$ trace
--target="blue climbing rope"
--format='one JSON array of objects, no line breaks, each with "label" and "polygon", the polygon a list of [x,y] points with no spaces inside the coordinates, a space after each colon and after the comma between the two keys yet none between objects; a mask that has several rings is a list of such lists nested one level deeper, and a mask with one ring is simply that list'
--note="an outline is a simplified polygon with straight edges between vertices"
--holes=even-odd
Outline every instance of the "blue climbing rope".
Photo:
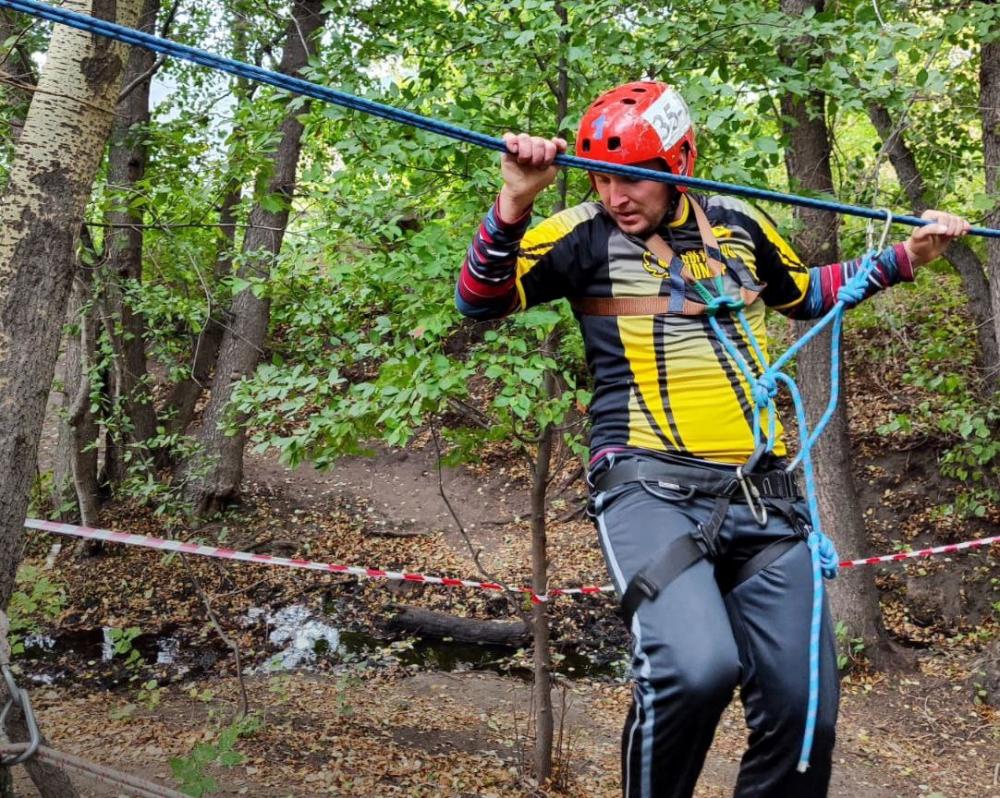
[{"label": "blue climbing rope", "polygon": [[[33,0],[0,0],[0,6],[81,30],[97,34],[146,49],[336,105],[394,121],[496,151],[507,152],[503,140],[390,106],[372,101],[301,79],[221,56],[110,22]],[[886,211],[751,187],[590,160],[568,155],[558,155],[555,160],[558,165],[634,178],[683,185],[691,188],[811,208],[874,220],[893,221],[913,226],[925,226],[929,221],[906,215],[889,215]],[[973,226],[969,234],[1000,239],[1000,230]]]},{"label": "blue climbing rope", "polygon": [[[832,541],[823,533],[811,456],[811,449],[833,416],[839,396],[840,374],[840,345],[844,312],[864,298],[866,287],[877,264],[874,250],[865,255],[858,271],[838,292],[837,301],[831,310],[773,363],[769,364],[743,310],[743,303],[720,292],[708,300],[706,311],[711,327],[747,383],[754,401],[753,418],[755,444],[759,450],[771,452],[776,441],[776,424],[777,410],[775,400],[780,383],[787,387],[795,408],[800,442],[798,455],[786,469],[790,471],[802,464],[810,523],[807,545],[810,553],[813,587],[810,629],[807,714],[798,769],[801,773],[807,769],[813,743],[819,706],[820,639],[823,599],[823,578],[832,579],[836,576],[838,557]],[[810,433],[803,400],[795,381],[781,370],[798,352],[831,323],[831,384],[830,397],[824,413]],[[720,312],[735,315],[757,363],[758,374],[739,350],[718,320]],[[764,409],[768,414],[768,427],[766,434],[762,428],[761,413]]]},{"label": "blue climbing rope", "polygon": [[[787,470],[802,466],[811,526],[807,541],[813,577],[813,592],[809,652],[809,687],[806,722],[798,769],[806,770],[813,743],[819,703],[819,662],[823,596],[822,578],[835,577],[838,559],[832,543],[822,532],[810,450],[834,414],[839,394],[839,351],[844,311],[864,298],[866,284],[876,264],[873,251],[865,255],[858,273],[838,291],[838,300],[831,311],[770,366],[742,310],[744,303],[725,295],[721,277],[713,281],[717,292],[714,297],[702,283],[694,286],[705,301],[711,326],[750,387],[754,401],[753,420],[755,444],[760,451],[772,451],[776,438],[776,403],[779,383],[786,386],[793,400],[799,431],[800,451]],[[215,54],[113,23],[32,0],[0,0],[0,6],[231,74],[291,92],[501,152],[507,151],[503,140],[303,80]],[[857,207],[837,202],[591,160],[560,154],[555,163],[563,166],[673,184],[749,198],[795,205],[885,222],[885,235],[893,221],[920,227],[930,222],[909,215],[895,216],[888,210]],[[795,382],[781,370],[799,350],[831,324],[831,391],[827,409],[810,434],[804,404]],[[752,350],[758,373],[739,351],[716,318],[721,313],[735,315]],[[1000,238],[1000,230],[973,226],[971,235]],[[761,426],[761,412],[767,410],[768,420],[766,433]]]}]

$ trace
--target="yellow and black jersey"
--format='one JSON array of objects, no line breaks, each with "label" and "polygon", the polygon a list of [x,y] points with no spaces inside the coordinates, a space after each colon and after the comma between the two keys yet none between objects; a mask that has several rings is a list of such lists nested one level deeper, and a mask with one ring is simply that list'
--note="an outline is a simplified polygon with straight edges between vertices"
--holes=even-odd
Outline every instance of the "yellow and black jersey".
[{"label": "yellow and black jersey", "polygon": [[[753,450],[753,399],[748,384],[703,315],[578,315],[593,383],[590,448],[593,455],[624,448],[669,452],[725,463],[744,463]],[[494,205],[469,249],[456,294],[459,308],[468,316],[491,317],[556,299],[670,296],[671,290],[693,290],[671,273],[673,266],[656,257],[641,239],[622,232],[599,203],[583,203],[547,219],[525,233],[527,218],[505,222]],[[740,200],[724,196],[687,196],[679,218],[658,230],[696,280],[711,277],[704,250],[688,197],[704,208],[726,265],[726,292],[738,298],[741,274],[764,288],[744,313],[760,345],[766,348],[765,305],[797,318],[816,318],[835,302],[837,288],[859,267],[858,261],[807,269],[764,214]],[[900,246],[881,253],[870,291],[913,276]],[[748,363],[760,365],[738,322],[725,313],[718,319]],[[778,421],[775,455],[785,454]],[[766,411],[761,414],[765,430],[768,423]]]}]

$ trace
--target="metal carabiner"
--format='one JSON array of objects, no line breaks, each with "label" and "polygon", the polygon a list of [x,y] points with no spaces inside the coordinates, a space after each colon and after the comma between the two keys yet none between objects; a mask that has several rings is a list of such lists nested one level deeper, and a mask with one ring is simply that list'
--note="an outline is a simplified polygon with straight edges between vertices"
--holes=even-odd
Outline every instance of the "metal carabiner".
[{"label": "metal carabiner", "polygon": [[767,509],[762,500],[758,489],[749,479],[747,475],[743,473],[743,466],[737,466],[735,474],[740,485],[747,503],[756,522],[762,527],[766,526],[768,520]]},{"label": "metal carabiner", "polygon": [[[885,213],[885,218],[878,245],[877,251],[881,252],[887,244],[889,233],[893,223],[893,215],[890,208],[883,208],[873,207],[872,211],[881,211]],[[874,248],[875,224],[875,218],[869,218],[866,224],[866,251],[872,251]]]},{"label": "metal carabiner", "polygon": [[0,730],[5,729],[6,719],[11,708],[15,706],[22,710],[29,733],[29,740],[25,750],[9,759],[0,756],[0,767],[9,767],[23,762],[32,757],[37,751],[41,742],[41,736],[29,697],[26,691],[18,687],[10,670],[9,664],[0,664],[0,668],[10,696],[0,715]]}]

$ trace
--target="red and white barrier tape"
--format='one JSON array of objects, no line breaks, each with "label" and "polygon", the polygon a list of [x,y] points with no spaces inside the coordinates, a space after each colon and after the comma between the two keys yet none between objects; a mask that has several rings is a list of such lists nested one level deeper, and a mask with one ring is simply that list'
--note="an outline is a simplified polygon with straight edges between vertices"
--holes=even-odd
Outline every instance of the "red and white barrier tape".
[{"label": "red and white barrier tape", "polygon": [[986,547],[1000,542],[1000,535],[985,538],[940,546],[885,555],[840,562],[839,568],[852,568],[867,565],[874,565],[901,561],[909,559],[919,559],[941,554],[957,553],[961,551]]},{"label": "red and white barrier tape", "polygon": [[[613,585],[553,589],[544,595],[536,594],[530,588],[510,586],[494,582],[485,582],[358,566],[351,566],[237,551],[233,549],[85,527],[36,519],[26,519],[25,528],[89,539],[106,541],[168,551],[269,565],[303,569],[381,579],[525,594],[535,603],[545,602],[551,597],[562,595],[587,595],[614,591]],[[850,568],[915,559],[985,547],[1000,542],[1000,535],[986,538],[912,551],[840,562],[840,568]]]}]

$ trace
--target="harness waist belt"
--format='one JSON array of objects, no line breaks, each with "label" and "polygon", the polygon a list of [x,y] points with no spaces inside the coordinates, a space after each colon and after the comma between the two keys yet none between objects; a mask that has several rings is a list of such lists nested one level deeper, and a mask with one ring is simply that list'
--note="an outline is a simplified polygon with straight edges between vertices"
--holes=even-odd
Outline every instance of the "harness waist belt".
[{"label": "harness waist belt", "polygon": [[[602,492],[627,483],[637,482],[654,483],[666,488],[693,489],[703,494],[732,497],[734,501],[741,501],[740,481],[734,473],[721,472],[708,467],[641,460],[628,460],[615,465],[596,479],[595,490]],[[750,472],[742,477],[755,486],[761,498],[796,499],[802,497],[793,475],[783,470],[774,470],[760,473]]]}]

